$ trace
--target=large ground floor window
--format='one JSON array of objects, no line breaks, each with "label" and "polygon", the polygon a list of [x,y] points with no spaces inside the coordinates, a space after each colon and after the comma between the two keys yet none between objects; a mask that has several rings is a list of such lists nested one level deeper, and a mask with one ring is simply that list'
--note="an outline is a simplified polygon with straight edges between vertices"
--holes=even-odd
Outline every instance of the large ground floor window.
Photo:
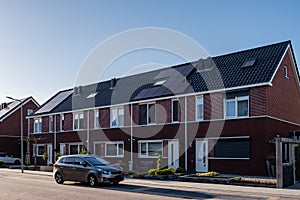
[{"label": "large ground floor window", "polygon": [[94,143],[94,154],[99,156],[112,157],[124,157],[124,142],[122,141],[109,141],[107,142],[101,141]]},{"label": "large ground floor window", "polygon": [[160,154],[162,157],[163,153],[163,143],[162,141],[158,141],[154,140],[156,141],[139,141],[139,157],[144,158],[157,158]]}]

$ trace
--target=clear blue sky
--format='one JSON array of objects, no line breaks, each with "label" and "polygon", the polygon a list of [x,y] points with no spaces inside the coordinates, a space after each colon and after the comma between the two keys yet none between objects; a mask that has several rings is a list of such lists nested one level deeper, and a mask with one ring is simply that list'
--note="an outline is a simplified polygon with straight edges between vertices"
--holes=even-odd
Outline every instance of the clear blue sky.
[{"label": "clear blue sky", "polygon": [[[291,39],[296,57],[299,65],[300,47],[300,1],[296,0],[253,0],[249,1],[235,0],[179,1],[171,0],[121,0],[93,1],[59,0],[55,1],[35,0],[18,1],[14,0],[0,0],[0,102],[7,101],[4,96],[12,96],[16,98],[31,96],[37,99],[39,103],[43,103],[55,93],[60,90],[73,87],[80,66],[91,50],[97,45],[109,37],[120,32],[135,28],[148,27],[159,27],[173,29],[191,37],[203,46],[212,56]],[[177,61],[169,60],[166,64],[174,65]]]}]

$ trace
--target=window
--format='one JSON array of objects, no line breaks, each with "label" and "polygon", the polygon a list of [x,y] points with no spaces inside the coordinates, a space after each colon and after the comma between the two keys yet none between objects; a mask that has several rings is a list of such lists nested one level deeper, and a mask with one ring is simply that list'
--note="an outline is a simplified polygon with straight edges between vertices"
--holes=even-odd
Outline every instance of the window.
[{"label": "window", "polygon": [[60,116],[60,130],[63,131],[64,131],[64,116],[62,113]]},{"label": "window", "polygon": [[95,130],[97,128],[99,128],[99,110],[95,110],[94,113],[94,126]]},{"label": "window", "polygon": [[226,99],[225,107],[225,117],[228,118],[245,117],[249,116],[249,96],[241,96],[239,97],[238,97]]},{"label": "window", "polygon": [[45,148],[44,144],[36,144],[38,145],[33,145],[33,156],[38,156],[39,157],[43,156],[43,155],[45,152]]},{"label": "window", "polygon": [[108,157],[123,157],[124,155],[124,142],[109,142],[111,143],[106,143],[105,146],[105,152],[106,152],[105,156]]},{"label": "window", "polygon": [[83,129],[84,127],[84,116],[83,112],[79,112],[81,113],[76,113],[72,116],[74,116],[73,123],[74,121],[74,130]]},{"label": "window", "polygon": [[69,154],[72,155],[80,154],[84,152],[85,151],[85,147],[81,144],[70,144],[69,147]]},{"label": "window", "polygon": [[60,154],[65,155],[66,155],[66,145],[64,144],[60,144]]},{"label": "window", "polygon": [[148,104],[143,104],[139,106],[139,124],[141,125],[150,124],[154,124],[155,122],[155,103],[150,103]]},{"label": "window", "polygon": [[172,100],[172,122],[178,122],[179,120],[179,105],[178,100]]},{"label": "window", "polygon": [[139,157],[150,158],[156,158],[160,155],[162,155],[162,141],[151,141],[147,142],[139,142]]},{"label": "window", "polygon": [[196,107],[197,105],[196,110],[196,114],[197,120],[203,120],[203,97],[197,97],[196,100]]},{"label": "window", "polygon": [[213,150],[209,153],[209,157],[212,158],[221,158],[242,159],[249,159],[250,157],[250,141],[249,137],[238,137],[236,138],[230,138],[210,139],[208,140],[209,144],[209,146],[214,146]]},{"label": "window", "polygon": [[53,130],[53,116],[49,116],[49,132],[52,132]]},{"label": "window", "polygon": [[159,80],[154,83],[153,86],[158,86],[163,85],[166,81],[164,78],[163,80]]},{"label": "window", "polygon": [[124,126],[124,108],[122,107],[117,107],[115,108],[111,108],[110,118],[111,120],[111,127],[120,127]]},{"label": "window", "polygon": [[34,121],[34,133],[41,133],[42,131],[42,118],[35,118]]},{"label": "window", "polygon": [[288,67],[286,66],[284,66],[284,74],[285,78],[289,78],[288,73]]}]

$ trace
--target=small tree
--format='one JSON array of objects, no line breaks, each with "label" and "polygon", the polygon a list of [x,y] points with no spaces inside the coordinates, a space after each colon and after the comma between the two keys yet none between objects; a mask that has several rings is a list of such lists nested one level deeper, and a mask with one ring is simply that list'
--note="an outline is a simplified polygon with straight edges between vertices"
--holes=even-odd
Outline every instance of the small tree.
[{"label": "small tree", "polygon": [[44,151],[42,158],[43,160],[47,162],[48,158],[48,154],[45,152]]},{"label": "small tree", "polygon": [[162,163],[161,158],[162,158],[160,154],[159,153],[157,161],[156,163],[157,163],[156,167],[159,171],[161,168],[161,161]]}]

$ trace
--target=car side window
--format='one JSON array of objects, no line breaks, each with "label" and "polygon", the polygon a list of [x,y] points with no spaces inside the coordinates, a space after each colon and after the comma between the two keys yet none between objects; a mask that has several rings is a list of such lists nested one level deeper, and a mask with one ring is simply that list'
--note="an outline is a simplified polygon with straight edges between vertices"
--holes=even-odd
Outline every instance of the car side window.
[{"label": "car side window", "polygon": [[76,157],[74,163],[76,165],[80,165],[81,162],[83,162],[85,161],[81,158]]},{"label": "car side window", "polygon": [[65,159],[66,158],[61,158],[58,162],[60,163],[64,163]]},{"label": "car side window", "polygon": [[74,162],[74,158],[72,157],[67,157],[66,159],[65,157],[64,163],[67,164],[73,164]]}]

